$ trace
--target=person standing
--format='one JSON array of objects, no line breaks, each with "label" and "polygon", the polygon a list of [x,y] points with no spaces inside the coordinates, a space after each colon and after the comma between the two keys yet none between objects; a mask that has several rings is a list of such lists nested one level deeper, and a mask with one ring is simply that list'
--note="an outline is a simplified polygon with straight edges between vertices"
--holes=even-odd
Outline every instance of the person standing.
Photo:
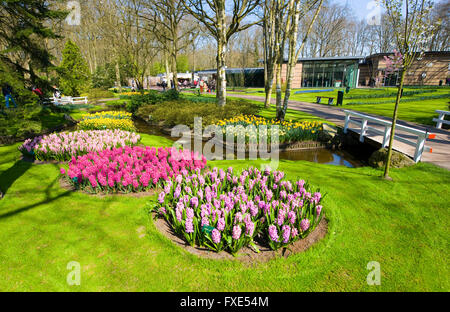
[{"label": "person standing", "polygon": [[204,86],[204,82],[202,79],[199,83],[200,93],[201,95],[203,92]]},{"label": "person standing", "polygon": [[55,99],[61,99],[61,93],[59,89],[55,86],[52,88],[54,88],[54,92],[53,95]]},{"label": "person standing", "polygon": [[216,83],[215,79],[212,79],[211,83],[210,81],[210,88],[211,92],[215,92],[216,88]]},{"label": "person standing", "polygon": [[9,84],[5,83],[2,88],[2,92],[5,97],[6,108],[9,108],[9,101],[11,100],[14,105],[15,108],[17,108],[17,105],[13,97],[12,96],[12,92],[13,92],[12,88]]}]

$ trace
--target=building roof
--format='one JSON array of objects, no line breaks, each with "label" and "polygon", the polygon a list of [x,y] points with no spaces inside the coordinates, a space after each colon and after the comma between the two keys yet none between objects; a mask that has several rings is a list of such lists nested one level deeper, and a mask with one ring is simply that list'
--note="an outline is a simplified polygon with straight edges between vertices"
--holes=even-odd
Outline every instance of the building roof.
[{"label": "building roof", "polygon": [[[297,62],[314,61],[330,61],[349,60],[356,60],[361,61],[359,60],[363,60],[366,58],[363,56],[335,56],[333,57],[309,57],[301,58],[303,57],[298,58]],[[287,63],[289,59],[285,58],[284,58],[284,63]],[[264,60],[260,60],[261,63],[264,63]]]},{"label": "building roof", "polygon": [[[425,55],[430,54],[438,54],[443,55],[450,56],[450,51],[428,51],[424,52]],[[385,53],[377,53],[370,55],[364,58],[366,58],[380,57],[392,55],[395,53],[393,52],[389,52]]]},{"label": "building roof", "polygon": [[[304,58],[300,58],[299,57],[298,62],[307,61],[326,61],[345,60],[358,60],[366,58],[363,56],[338,56],[336,57],[320,57]],[[284,60],[287,62],[287,59]]]},{"label": "building roof", "polygon": [[[255,72],[260,70],[264,70],[264,68],[262,67],[257,67],[255,68],[226,68],[226,73],[240,73],[243,71],[247,73]],[[218,70],[214,69],[209,69],[207,70],[195,71],[196,74],[201,74],[205,75],[216,74]]]}]

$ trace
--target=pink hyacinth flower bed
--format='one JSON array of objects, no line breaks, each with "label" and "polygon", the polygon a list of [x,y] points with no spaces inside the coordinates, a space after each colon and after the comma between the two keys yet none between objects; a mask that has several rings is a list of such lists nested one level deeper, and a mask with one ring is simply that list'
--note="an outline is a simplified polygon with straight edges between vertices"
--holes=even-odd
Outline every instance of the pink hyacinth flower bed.
[{"label": "pink hyacinth flower bed", "polygon": [[284,180],[284,172],[267,170],[263,171],[251,167],[237,175],[233,174],[233,168],[229,167],[227,172],[216,168],[203,174],[198,170],[192,175],[178,175],[165,183],[164,190],[158,197],[158,203],[152,210],[165,218],[177,234],[184,237],[189,244],[208,248],[217,252],[226,250],[234,254],[245,246],[254,246],[255,239],[274,250],[288,246],[299,239],[304,238],[318,225],[323,215],[321,202],[323,197],[319,191],[312,192],[307,184],[302,179],[294,183]]},{"label": "pink hyacinth flower bed", "polygon": [[69,164],[68,171],[61,167],[61,174],[67,177],[72,185],[90,193],[121,193],[140,192],[147,191],[157,186],[162,186],[162,183],[174,176],[181,175],[188,175],[196,170],[200,170],[205,167],[207,162],[204,156],[197,157],[198,155],[188,150],[180,151],[174,148],[164,148],[144,147],[138,146],[132,147],[115,148],[98,152],[92,152],[82,156],[73,157]]},{"label": "pink hyacinth flower bed", "polygon": [[119,130],[95,130],[85,131],[81,131],[54,133],[49,135],[41,136],[32,139],[28,139],[18,148],[24,155],[35,158],[42,161],[56,160],[61,161],[67,161],[74,157],[87,154],[91,152],[95,152],[118,147],[132,146],[137,145],[140,141],[140,137],[137,133]]}]

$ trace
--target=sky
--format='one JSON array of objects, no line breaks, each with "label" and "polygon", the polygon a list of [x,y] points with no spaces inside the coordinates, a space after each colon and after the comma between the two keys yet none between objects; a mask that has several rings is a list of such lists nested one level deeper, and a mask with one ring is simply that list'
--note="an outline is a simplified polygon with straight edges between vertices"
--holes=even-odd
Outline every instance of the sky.
[{"label": "sky", "polygon": [[346,3],[348,7],[352,8],[353,11],[356,16],[361,19],[366,17],[371,11],[367,7],[370,2],[374,2],[371,0],[335,0],[336,3],[341,3],[345,4]]},{"label": "sky", "polygon": [[[335,3],[346,4],[347,4],[348,7],[352,8],[354,14],[360,19],[365,18],[369,15],[374,12],[373,5],[375,1],[371,0],[334,0]],[[445,1],[443,0],[436,0],[435,3],[439,3]]]}]

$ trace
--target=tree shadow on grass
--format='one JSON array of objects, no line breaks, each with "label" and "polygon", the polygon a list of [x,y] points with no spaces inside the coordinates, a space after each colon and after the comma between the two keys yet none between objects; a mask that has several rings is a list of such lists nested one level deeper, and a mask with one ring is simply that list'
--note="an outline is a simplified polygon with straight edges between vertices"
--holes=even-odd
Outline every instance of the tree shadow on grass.
[{"label": "tree shadow on grass", "polygon": [[8,169],[0,174],[0,190],[3,194],[3,197],[7,192],[8,190],[14,182],[22,176],[32,165],[32,164],[33,163],[20,160],[15,162],[13,166]]},{"label": "tree shadow on grass", "polygon": [[3,219],[7,218],[26,211],[33,208],[37,207],[41,205],[47,204],[66,196],[73,192],[69,190],[54,196],[51,195],[51,190],[55,184],[59,181],[59,177],[57,177],[47,186],[44,192],[45,194],[45,199],[33,204],[24,206],[14,210],[1,214],[0,215],[0,220]]}]

